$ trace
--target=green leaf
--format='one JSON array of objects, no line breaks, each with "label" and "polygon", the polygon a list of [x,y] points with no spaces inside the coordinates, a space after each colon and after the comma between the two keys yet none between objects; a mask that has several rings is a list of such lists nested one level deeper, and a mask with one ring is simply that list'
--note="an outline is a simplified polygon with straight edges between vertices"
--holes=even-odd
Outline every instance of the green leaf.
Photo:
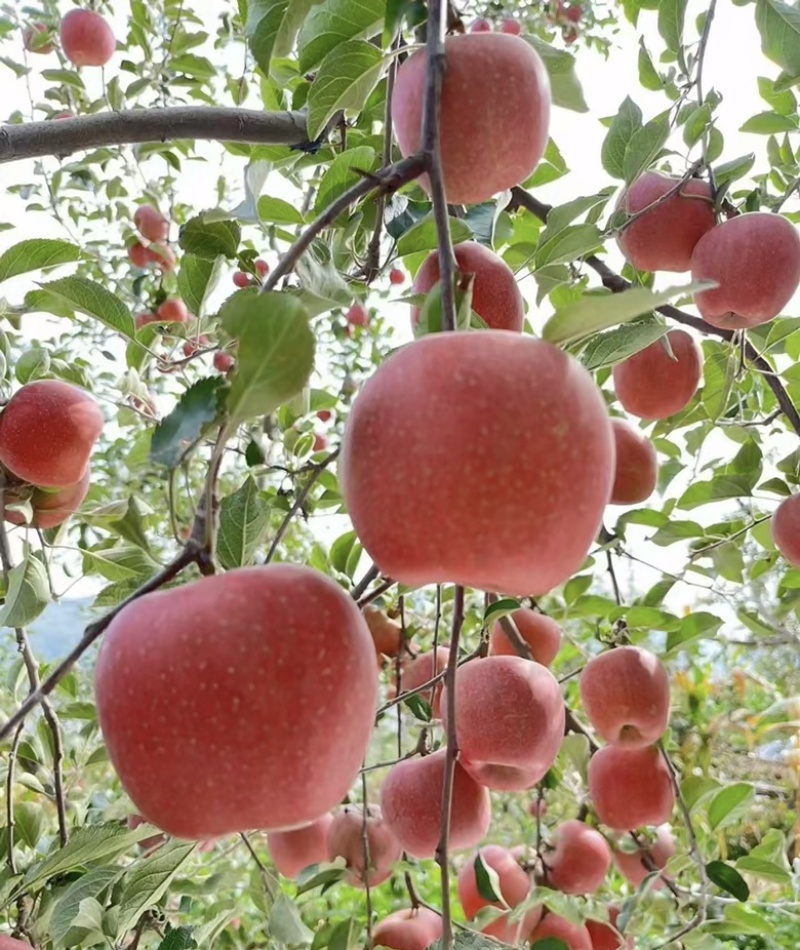
[{"label": "green leaf", "polygon": [[761,879],[782,885],[788,885],[791,880],[791,875],[788,870],[772,861],[749,854],[740,858],[735,862],[738,869]]},{"label": "green leaf", "polygon": [[766,77],[758,77],[758,84],[759,94],[764,101],[766,101],[773,111],[785,115],[791,115],[795,113],[797,108],[797,102],[793,93],[789,90],[776,90],[776,85],[774,81]]},{"label": "green leaf", "polygon": [[665,112],[647,123],[633,134],[627,144],[623,161],[623,176],[625,181],[628,185],[637,178],[639,174],[653,162],[667,141],[670,132],[669,113]]},{"label": "green leaf", "polygon": [[98,867],[90,870],[71,883],[59,899],[52,913],[49,929],[55,947],[64,946],[65,939],[79,913],[81,902],[87,898],[97,898],[122,875],[123,870],[115,867]]},{"label": "green leaf", "polygon": [[749,899],[750,890],[746,882],[735,868],[721,861],[711,861],[706,866],[706,872],[710,880],[719,887],[734,896],[738,901],[745,902]]},{"label": "green leaf", "polygon": [[135,331],[133,319],[128,309],[120,299],[101,285],[86,278],[74,276],[57,280],[40,286],[42,291],[65,302],[74,310],[96,318],[111,329],[121,333],[130,339],[134,338]]},{"label": "green leaf", "polygon": [[732,822],[748,811],[755,795],[754,787],[748,783],[734,783],[717,793],[709,804],[707,816],[712,831]]},{"label": "green leaf", "polygon": [[670,651],[687,642],[699,638],[712,639],[723,624],[722,620],[707,612],[699,611],[688,615],[682,619],[678,628],[668,632],[667,641],[667,651]]},{"label": "green leaf", "polygon": [[288,294],[271,292],[252,295],[240,295],[230,298],[221,310],[222,323],[228,333],[239,340],[238,356],[227,404],[232,423],[268,414],[301,391],[308,381],[314,364],[315,338],[309,326],[307,312],[299,300]]},{"label": "green leaf", "polygon": [[594,224],[577,224],[567,226],[553,235],[549,226],[540,233],[540,243],[537,249],[535,259],[535,268],[537,269],[550,265],[572,261],[587,255],[602,246],[602,234]]},{"label": "green leaf", "polygon": [[268,223],[282,225],[301,225],[305,222],[302,214],[294,205],[283,199],[271,196],[261,196],[258,201],[258,215],[261,221]]},{"label": "green leaf", "polygon": [[217,554],[223,567],[229,569],[250,564],[269,522],[269,506],[260,492],[253,478],[249,477],[235,493],[223,498],[220,507],[220,519],[217,543]]},{"label": "green leaf", "polygon": [[731,498],[748,497],[752,495],[755,482],[751,477],[740,474],[723,474],[718,475],[710,481],[693,482],[683,494],[677,503],[680,508],[687,510],[713,502]]},{"label": "green leaf", "polygon": [[382,51],[364,40],[351,40],[336,47],[323,59],[308,95],[308,136],[313,140],[318,136],[330,118],[339,110],[360,111],[379,80],[384,66],[384,59]]},{"label": "green leaf", "polygon": [[45,817],[41,805],[34,802],[23,802],[15,803],[13,811],[16,833],[19,840],[29,848],[35,848],[41,837],[45,822]]},{"label": "green leaf", "polygon": [[640,84],[645,88],[652,91],[660,91],[664,86],[664,82],[653,64],[652,58],[645,44],[644,37],[640,37],[639,43],[638,64],[638,71]]},{"label": "green leaf", "polygon": [[367,37],[377,32],[383,21],[386,7],[385,0],[327,0],[314,8],[305,20],[297,39],[300,73],[307,73],[314,70],[332,50],[347,41]]},{"label": "green leaf", "polygon": [[281,944],[288,947],[309,946],[313,938],[313,934],[302,921],[298,908],[282,890],[278,895],[272,907],[268,923],[269,931],[272,937]]},{"label": "green leaf", "polygon": [[204,430],[219,417],[228,387],[227,383],[223,377],[215,376],[198,381],[183,392],[178,403],[170,413],[159,422],[153,434],[150,450],[150,457],[152,461],[170,468],[177,466],[189,446],[193,445],[201,436]]},{"label": "green leaf", "polygon": [[745,155],[715,167],[714,172],[714,178],[718,185],[741,178],[749,172],[755,161],[755,153],[749,153]]},{"label": "green leaf", "polygon": [[501,888],[500,878],[495,869],[486,863],[479,852],[475,858],[473,863],[476,879],[477,890],[480,897],[490,903],[500,902],[505,904]]},{"label": "green leaf", "polygon": [[0,281],[31,271],[77,261],[81,254],[80,248],[70,242],[58,239],[29,239],[17,243],[0,256]]},{"label": "green leaf", "polygon": [[627,147],[633,137],[642,127],[642,113],[640,108],[634,103],[630,97],[626,97],[612,122],[601,148],[601,163],[604,170],[614,178],[625,179],[624,163]]},{"label": "green leaf", "polygon": [[523,38],[533,47],[540,56],[548,73],[551,87],[552,101],[555,106],[582,113],[588,111],[581,85],[575,72],[575,58],[565,51],[558,49],[536,36],[526,34]]},{"label": "green leaf", "polygon": [[770,135],[782,132],[792,132],[797,130],[799,121],[793,116],[786,116],[773,112],[764,112],[751,117],[740,127],[739,132]]},{"label": "green leaf", "polygon": [[296,35],[308,12],[318,0],[248,0],[245,27],[245,36],[249,47],[258,65],[265,76],[270,76],[271,58],[289,55]]},{"label": "green leaf", "polygon": [[669,0],[669,2],[659,4],[658,23],[658,29],[668,49],[675,54],[680,54],[683,43],[683,32],[687,0]]},{"label": "green leaf", "polygon": [[546,324],[542,334],[543,338],[558,345],[567,344],[591,335],[599,331],[631,320],[635,317],[651,311],[676,297],[704,288],[706,284],[693,283],[688,285],[670,287],[657,293],[641,286],[618,294],[586,295],[579,301],[556,311]]},{"label": "green leaf", "polygon": [[337,307],[348,307],[353,301],[353,291],[344,280],[331,259],[329,249],[317,241],[300,259],[296,266],[296,272],[300,280],[302,288],[299,298],[310,317]]},{"label": "green leaf", "polygon": [[192,934],[192,929],[188,927],[182,927],[174,928],[168,923],[166,927],[165,935],[159,944],[157,950],[194,950],[198,945]]},{"label": "green leaf", "polygon": [[129,581],[142,583],[154,575],[159,570],[159,564],[144,550],[137,546],[123,545],[118,547],[87,549],[83,551],[85,573],[97,573],[113,583]]},{"label": "green leaf", "polygon": [[179,236],[179,245],[186,252],[214,263],[219,255],[232,260],[237,256],[241,235],[241,227],[237,222],[230,220],[209,220],[202,214],[191,219],[181,228]]},{"label": "green leaf", "polygon": [[368,146],[360,146],[349,150],[335,157],[328,167],[320,182],[315,200],[314,215],[317,216],[322,212],[337,198],[344,192],[359,181],[362,176],[360,172],[368,173],[374,170],[376,162],[376,154],[374,149]]},{"label": "green leaf", "polygon": [[703,378],[702,403],[708,417],[712,422],[716,421],[725,410],[734,381],[738,359],[735,348],[715,345],[714,350],[705,356],[703,367]]},{"label": "green leaf", "polygon": [[590,339],[580,354],[581,362],[591,371],[612,366],[639,352],[666,334],[669,328],[665,325],[654,321],[645,323],[633,323],[621,326]]},{"label": "green leaf", "polygon": [[[431,213],[412,226],[402,235],[397,244],[397,253],[400,258],[423,251],[430,251],[438,248],[438,242],[435,221]],[[451,238],[454,244],[470,240],[473,236],[472,230],[463,220],[450,217],[448,221]]]},{"label": "green leaf", "polygon": [[49,602],[50,596],[46,570],[40,559],[30,551],[24,559],[9,572],[9,583],[4,605],[0,611],[0,626],[13,628],[28,626],[41,614]]},{"label": "green leaf", "polygon": [[800,9],[780,0],[757,0],[755,18],[761,38],[761,44],[764,55],[785,70],[792,76],[800,76]]},{"label": "green leaf", "polygon": [[208,259],[190,254],[186,254],[182,257],[177,277],[179,294],[192,314],[200,318],[205,310],[206,301],[217,285],[223,265],[224,258],[220,256],[214,259]]},{"label": "green leaf", "polygon": [[520,608],[520,604],[518,600],[514,598],[500,598],[488,606],[485,611],[483,621],[483,626],[489,627],[493,623],[502,617],[507,616]]},{"label": "green leaf", "polygon": [[175,842],[161,848],[154,854],[140,861],[129,875],[124,889],[119,900],[119,911],[116,935],[121,936],[128,932],[147,909],[159,901],[178,872],[188,859],[196,847],[196,842]]}]

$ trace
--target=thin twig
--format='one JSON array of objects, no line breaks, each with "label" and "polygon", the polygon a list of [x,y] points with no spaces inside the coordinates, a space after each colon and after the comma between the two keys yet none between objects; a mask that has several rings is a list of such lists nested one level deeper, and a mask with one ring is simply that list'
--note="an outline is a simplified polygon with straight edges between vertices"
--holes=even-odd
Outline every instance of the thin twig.
[{"label": "thin twig", "polygon": [[441,829],[435,857],[441,872],[442,922],[441,950],[452,950],[453,934],[450,903],[449,870],[449,838],[453,788],[458,749],[456,726],[456,695],[455,684],[458,661],[459,642],[464,612],[464,587],[456,586],[454,590],[453,613],[448,663],[445,676],[447,727],[446,725],[447,745],[442,791],[441,810]]},{"label": "thin twig", "polygon": [[367,571],[360,581],[355,585],[351,591],[351,597],[357,601],[365,592],[371,583],[379,577],[380,573],[374,563]]},{"label": "thin twig", "polygon": [[372,947],[372,902],[370,881],[371,877],[371,859],[368,829],[368,807],[367,792],[366,771],[362,769],[361,776],[362,802],[362,823],[361,827],[362,845],[362,850],[364,862],[364,873],[363,880],[365,892],[367,939],[367,946]]},{"label": "thin twig", "polygon": [[273,876],[261,860],[252,845],[246,833],[240,833],[239,837],[245,845],[258,868],[266,891],[271,900],[274,901],[276,897],[276,893],[275,884]]}]

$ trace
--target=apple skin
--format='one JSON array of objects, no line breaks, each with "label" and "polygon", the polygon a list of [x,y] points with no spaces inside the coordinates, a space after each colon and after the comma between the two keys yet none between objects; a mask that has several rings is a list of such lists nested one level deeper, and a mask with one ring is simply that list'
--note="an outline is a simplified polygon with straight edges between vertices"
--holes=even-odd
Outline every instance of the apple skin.
[{"label": "apple skin", "polygon": [[533,932],[530,939],[533,950],[536,950],[537,941],[542,941],[548,938],[559,939],[571,950],[593,950],[591,938],[586,926],[573,924],[564,918],[549,911],[541,920]]},{"label": "apple skin", "polygon": [[370,321],[369,313],[362,303],[354,303],[345,314],[345,319],[350,326],[364,328],[368,326]]},{"label": "apple skin", "polygon": [[657,340],[649,346],[613,367],[612,376],[617,397],[624,408],[633,415],[646,420],[663,419],[682,411],[691,401],[700,383],[703,361],[702,352],[693,338],[685,330],[677,329],[666,333],[674,358],[667,352],[662,340]]},{"label": "apple skin", "polygon": [[49,42],[39,46],[36,45],[36,39],[39,35],[49,33],[48,28],[44,23],[36,22],[25,28],[23,32],[23,44],[26,51],[36,54],[45,55],[52,53],[55,48],[53,44]]},{"label": "apple skin", "polygon": [[[435,659],[433,650],[420,653],[413,657],[403,659],[400,680],[400,692],[415,690],[446,668],[448,664],[449,652],[448,648],[444,646],[437,646]],[[440,680],[434,688],[422,691],[419,696],[430,705],[433,718],[437,719],[441,718],[441,711],[440,704],[442,688],[442,683]],[[394,677],[387,691],[388,698],[393,699],[397,696]]]},{"label": "apple skin", "polygon": [[168,298],[158,307],[157,314],[158,321],[186,324],[189,319],[189,312],[184,302],[178,298]]},{"label": "apple skin", "polygon": [[[529,647],[533,660],[546,667],[550,667],[560,648],[562,637],[561,630],[557,623],[549,617],[528,608],[520,608],[510,615],[520,634]],[[490,635],[489,656],[502,655],[517,655],[499,621],[493,624]]]},{"label": "apple skin", "polygon": [[403,909],[390,914],[375,925],[372,930],[372,947],[382,946],[395,950],[425,950],[442,936],[442,921],[440,915],[424,906],[414,909]]},{"label": "apple skin", "polygon": [[498,330],[432,333],[395,352],[366,383],[355,400],[345,426],[338,473],[344,498],[358,538],[381,572],[410,587],[445,582],[512,595],[541,595],[565,581],[581,566],[596,536],[612,486],[614,462],[613,434],[604,401],[591,377],[577,361],[547,342]]},{"label": "apple skin", "polygon": [[[43,491],[37,488],[33,491],[30,499],[33,509],[32,528],[48,529],[61,525],[79,509],[89,491],[91,475],[89,465],[78,483],[53,491]],[[5,512],[5,521],[17,525],[25,525],[23,512],[11,510],[7,508]],[[15,494],[12,490],[6,494],[5,503],[10,505],[15,498]]]},{"label": "apple skin", "polygon": [[800,494],[794,494],[783,500],[773,514],[770,522],[772,538],[780,554],[793,566],[800,566]]},{"label": "apple skin", "polygon": [[[219,350],[214,353],[212,360],[214,368],[219,372],[224,373],[229,372],[234,365],[235,361],[234,357],[230,354]],[[318,451],[317,446],[317,439],[323,438],[317,435],[315,438],[314,451]]]},{"label": "apple skin", "polygon": [[[548,669],[535,662],[514,656],[493,656],[466,664],[458,670],[455,680],[457,717],[456,732],[460,754],[459,762],[476,781],[490,788],[509,791],[529,788],[543,777],[556,758],[564,736],[565,709],[558,683]],[[442,698],[443,722],[447,726],[447,690],[445,686]]]},{"label": "apple skin", "polygon": [[[440,835],[442,791],[445,765],[446,748],[423,757],[402,761],[391,768],[384,779],[381,789],[381,808],[384,819],[405,851],[417,858],[434,858]],[[487,833],[491,819],[491,805],[488,790],[474,781],[457,761],[454,776],[449,845],[452,851],[476,846]]]},{"label": "apple skin", "polygon": [[480,18],[473,21],[470,27],[470,32],[475,33],[488,32],[492,32],[492,24],[486,18]]},{"label": "apple skin", "polygon": [[575,818],[564,822],[556,829],[553,849],[543,857],[548,870],[547,881],[548,885],[566,894],[583,895],[594,893],[602,886],[611,865],[611,851],[604,837],[596,830]]},{"label": "apple skin", "polygon": [[[503,33],[479,32],[447,37],[445,43],[446,70],[442,85],[440,129],[441,162],[447,199],[450,204],[470,204],[489,200],[492,196],[526,180],[542,158],[548,140],[551,97],[549,77],[538,55],[522,38]],[[422,115],[426,74],[426,52],[419,49],[398,68],[392,104],[392,118],[399,147],[404,158],[420,151],[422,135]],[[417,180],[427,192],[430,186],[426,175]]]},{"label": "apple skin", "polygon": [[614,433],[616,456],[615,476],[609,504],[629,505],[641,503],[651,496],[657,485],[658,471],[657,453],[652,443],[639,430],[622,420],[616,418],[611,420]]},{"label": "apple skin", "polygon": [[380,809],[375,806],[368,806],[366,822],[366,832],[369,845],[370,866],[366,876],[364,871],[363,812],[361,808],[353,805],[343,807],[336,812],[328,829],[326,844],[328,861],[333,861],[338,857],[345,857],[348,870],[345,879],[351,886],[364,887],[368,878],[370,886],[377,886],[391,876],[394,866],[402,858],[402,848],[392,832],[382,818]]},{"label": "apple skin", "polygon": [[327,835],[334,816],[330,813],[326,813],[315,821],[305,826],[287,831],[278,831],[267,834],[267,847],[276,870],[286,878],[295,878],[308,866],[328,861],[327,842]]},{"label": "apple skin", "polygon": [[753,327],[769,321],[778,316],[794,295],[800,285],[800,233],[786,218],[774,213],[750,212],[731,218],[709,231],[698,243],[694,250],[691,261],[692,279],[697,280],[714,280],[718,287],[694,293],[694,302],[704,320],[711,325],[725,329],[737,329]]},{"label": "apple skin", "polygon": [[[524,901],[530,890],[531,882],[527,874],[508,849],[498,845],[487,845],[478,852],[484,864],[496,872],[499,882],[500,892],[507,907],[512,908]],[[489,902],[479,892],[474,863],[478,855],[472,855],[459,871],[457,881],[458,896],[466,918],[471,921],[482,908],[490,906],[500,908],[504,906],[501,902]]]},{"label": "apple skin", "polygon": [[512,946],[526,943],[541,919],[543,911],[543,905],[538,905],[512,920],[512,912],[508,911],[499,915],[481,929],[481,933],[493,937],[501,942]]},{"label": "apple skin", "polygon": [[621,909],[617,906],[612,905],[608,907],[610,925],[603,922],[592,920],[587,920],[585,925],[590,935],[592,942],[592,950],[634,950],[633,937],[625,937],[616,930],[616,922]]},{"label": "apple skin", "polygon": [[77,484],[85,475],[92,448],[103,427],[104,417],[97,403],[83,390],[62,381],[47,379],[27,383],[13,395],[0,415],[0,463],[20,479],[42,488],[60,488]]},{"label": "apple skin", "polygon": [[60,37],[62,49],[67,59],[76,66],[104,66],[110,61],[116,51],[116,39],[110,26],[100,15],[89,10],[74,9],[67,13],[63,18],[60,25]]},{"label": "apple skin", "polygon": [[140,241],[134,241],[128,248],[128,255],[131,262],[135,267],[143,270],[147,267],[149,262],[148,249]]},{"label": "apple skin", "polygon": [[[692,253],[699,240],[716,225],[711,188],[708,182],[697,179],[688,179],[677,192],[637,218],[618,235],[617,242],[626,259],[638,270],[653,271],[685,272],[691,269]],[[621,196],[616,208],[633,215],[650,205],[676,186],[679,179],[649,170],[642,174]]]},{"label": "apple skin", "polygon": [[32,950],[31,945],[27,942],[3,935],[0,938],[0,950]]},{"label": "apple skin", "polygon": [[588,769],[588,790],[595,812],[602,823],[615,831],[631,831],[645,825],[658,825],[669,821],[675,802],[675,795],[669,770],[656,746],[629,749],[610,745],[602,748],[591,757]]},{"label": "apple skin", "polygon": [[139,206],[134,215],[134,225],[142,236],[150,242],[161,242],[167,239],[169,232],[169,222],[158,210],[150,205],[145,204]]},{"label": "apple skin", "polygon": [[[664,823],[656,829],[656,840],[648,849],[638,849],[632,852],[614,850],[614,861],[618,869],[628,882],[637,888],[651,872],[647,868],[642,860],[644,853],[648,853],[653,863],[659,870],[663,869],[676,850],[676,844],[669,825]],[[663,878],[659,877],[651,886],[655,889],[661,889],[664,885]]]},{"label": "apple skin", "polygon": [[377,672],[371,635],[355,602],[330,578],[308,567],[286,564],[242,568],[145,595],[129,604],[113,619],[104,636],[95,671],[95,693],[99,722],[114,769],[137,810],[160,829],[178,838],[205,839],[250,829],[289,830],[314,821],[341,801],[358,774],[372,731],[377,695]]},{"label": "apple skin", "polygon": [[512,35],[519,36],[522,32],[522,27],[518,20],[511,18],[502,21],[500,25],[500,32]]},{"label": "apple skin", "polygon": [[[472,308],[490,328],[521,332],[524,319],[523,299],[511,269],[498,255],[477,242],[463,242],[455,246],[454,253],[457,266],[460,272],[474,274]],[[427,294],[439,280],[440,275],[438,251],[434,251],[425,260],[416,274],[412,289],[414,294]],[[412,325],[416,326],[419,320],[421,307],[412,306],[411,313]]]},{"label": "apple skin", "polygon": [[650,651],[634,646],[623,646],[608,650],[592,658],[585,666],[579,680],[579,688],[584,709],[593,727],[606,742],[628,748],[639,748],[651,745],[661,737],[668,727],[670,714],[670,687],[668,673],[660,659]]}]

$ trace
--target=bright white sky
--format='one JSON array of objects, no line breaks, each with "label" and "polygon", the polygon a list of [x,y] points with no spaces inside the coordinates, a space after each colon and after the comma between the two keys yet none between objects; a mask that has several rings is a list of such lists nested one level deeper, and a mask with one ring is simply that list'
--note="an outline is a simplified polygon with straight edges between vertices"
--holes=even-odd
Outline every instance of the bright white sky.
[{"label": "bright white sky", "polygon": [[[638,82],[637,61],[639,32],[643,32],[653,55],[662,48],[654,13],[644,12],[637,31],[623,20],[608,61],[584,49],[578,50],[578,71],[590,110],[586,115],[554,109],[551,132],[573,174],[540,190],[539,198],[557,204],[577,196],[591,194],[610,183],[598,160],[606,130],[597,119],[614,114],[628,93],[642,108],[647,120],[665,108],[665,97],[642,89]],[[767,108],[758,95],[756,76],[776,77],[780,69],[762,56],[753,19],[753,7],[720,3],[706,56],[705,89],[715,88],[723,97],[716,119],[726,141],[725,160],[753,151],[760,156],[765,152],[765,137],[739,133],[738,129],[747,117]],[[222,168],[230,169],[229,181],[242,181],[244,165],[212,147],[202,150],[213,159],[207,164],[186,162],[177,198],[198,207],[215,203],[215,182]],[[24,214],[21,201],[0,194],[0,220],[13,220],[17,228],[0,233],[0,251],[26,237],[64,236],[58,224],[47,215]],[[5,109],[29,112],[29,100],[25,80],[14,80],[7,71],[3,82]],[[675,549],[664,550],[644,544],[642,556],[666,569],[675,569],[684,562]],[[388,307],[387,312],[402,339],[410,338],[406,305]],[[697,590],[680,585],[668,604],[676,611],[695,600]],[[14,303],[31,285],[29,276],[7,283],[2,292]],[[38,314],[27,319],[25,330],[40,339],[50,319]],[[18,166],[0,166],[3,185],[29,176],[29,171]],[[715,520],[725,512],[716,504],[692,513],[692,518]],[[340,519],[320,519],[320,530],[325,537],[341,532]],[[633,576],[643,590],[657,579],[658,574],[637,569]],[[83,71],[88,86],[99,93],[99,70]],[[42,84],[34,74],[30,80],[34,101],[41,101]],[[74,594],[90,594],[95,586],[92,580],[72,588]],[[707,4],[691,3],[687,26]],[[281,180],[276,176],[267,183],[268,192],[281,193]],[[535,287],[529,279],[522,287],[532,304],[535,299]],[[609,247],[611,265],[622,265],[615,248]],[[531,320],[538,329],[548,314],[545,310]],[[32,64],[37,67],[50,65],[46,60],[33,57]],[[220,294],[230,289],[228,278],[224,278]],[[683,143],[677,135],[672,145],[680,151]],[[162,166],[156,161],[150,165],[156,175]],[[123,36],[122,19],[119,15],[117,34]],[[621,568],[622,584],[626,584],[625,569]],[[112,75],[116,59],[106,73]],[[234,207],[239,196],[234,197],[229,206]],[[765,154],[757,168],[763,167]],[[789,312],[800,311],[796,305]]]}]

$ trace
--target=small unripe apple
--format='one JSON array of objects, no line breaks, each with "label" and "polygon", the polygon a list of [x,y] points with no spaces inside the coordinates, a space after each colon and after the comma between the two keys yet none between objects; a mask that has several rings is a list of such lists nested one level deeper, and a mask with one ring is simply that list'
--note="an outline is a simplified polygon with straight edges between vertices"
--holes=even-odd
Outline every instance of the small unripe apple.
[{"label": "small unripe apple", "polygon": [[[467,204],[481,202],[526,180],[542,158],[548,140],[551,95],[548,75],[537,53],[521,38],[503,33],[475,32],[469,34],[448,36],[445,42],[446,71],[442,82],[440,133],[441,163],[447,199],[451,204]],[[421,49],[410,56],[398,69],[392,104],[392,118],[400,150],[404,157],[419,153],[422,142],[422,116],[427,71],[425,50]],[[426,175],[417,180],[425,190],[431,187]]]},{"label": "small unripe apple", "polygon": [[592,658],[583,669],[579,683],[583,706],[592,725],[606,742],[630,748],[649,746],[660,738],[668,727],[670,712],[670,685],[666,669],[658,657],[649,651],[635,646],[624,646],[612,649]]},{"label": "small unripe apple", "polygon": [[61,488],[74,485],[84,478],[93,446],[103,428],[104,416],[94,399],[81,389],[59,380],[36,380],[25,385],[13,395],[0,416],[0,463],[20,479],[42,488]]},{"label": "small unripe apple", "polygon": [[45,55],[51,53],[55,48],[53,44],[40,38],[49,33],[48,27],[44,24],[39,22],[26,27],[23,33],[23,43],[24,47],[28,52]]},{"label": "small unripe apple", "polygon": [[146,249],[147,259],[147,263],[155,264],[156,267],[163,272],[169,272],[173,270],[176,262],[175,254],[168,245],[159,243],[153,243]]},{"label": "small unripe apple", "polygon": [[213,354],[213,365],[216,370],[222,373],[228,373],[235,363],[235,360],[232,354],[219,350]]},{"label": "small unripe apple", "polygon": [[296,878],[302,870],[310,865],[323,863],[328,860],[327,835],[334,816],[330,813],[325,813],[322,817],[307,825],[293,830],[272,832],[267,835],[267,846],[275,868],[279,873],[288,878]]},{"label": "small unripe apple", "polygon": [[397,268],[392,268],[389,272],[389,280],[392,285],[402,285],[405,281],[406,277],[403,271]]},{"label": "small unripe apple", "polygon": [[565,12],[565,16],[568,21],[576,25],[582,18],[582,7],[575,5],[573,5],[566,8]]},{"label": "small unripe apple", "polygon": [[356,303],[345,313],[345,319],[350,326],[365,327],[369,326],[369,314],[365,307],[360,303]]},{"label": "small unripe apple", "polygon": [[694,301],[704,320],[711,325],[727,329],[747,328],[762,324],[778,316],[794,295],[800,285],[800,234],[791,222],[780,214],[752,212],[732,217],[705,234],[694,249],[691,260],[693,280],[712,280],[718,284],[717,288],[695,292]]},{"label": "small unripe apple", "polygon": [[316,416],[321,422],[325,423],[331,420],[333,414],[331,410],[327,409],[322,409],[317,411]]},{"label": "small unripe apple", "polygon": [[800,566],[800,494],[794,494],[783,500],[773,514],[770,522],[772,538],[780,554],[793,566]]},{"label": "small unripe apple", "polygon": [[139,813],[165,832],[181,838],[203,839],[250,830],[288,830],[315,821],[341,801],[357,776],[372,733],[377,695],[377,672],[372,638],[355,601],[329,577],[302,565],[272,564],[237,569],[144,595],[125,606],[111,622],[104,635],[95,668],[95,696],[99,722],[113,767]]},{"label": "small unripe apple", "polygon": [[647,499],[655,489],[658,476],[657,454],[652,442],[637,429],[620,419],[614,418],[612,422],[615,441],[615,476],[610,499],[611,504],[629,505],[641,503]]},{"label": "small unripe apple", "polygon": [[663,339],[659,339],[644,349],[614,366],[612,372],[616,395],[623,407],[630,413],[643,419],[663,419],[680,412],[690,403],[699,385],[702,373],[702,352],[693,338],[685,330],[675,329],[665,335],[673,355],[668,352]]},{"label": "small unripe apple", "polygon": [[148,324],[159,322],[159,318],[155,313],[149,312],[144,312],[142,313],[138,313],[134,315],[134,322],[135,330],[138,331]]},{"label": "small unripe apple", "polygon": [[134,215],[134,225],[142,236],[150,242],[161,242],[167,239],[169,231],[169,222],[158,210],[150,205],[145,204],[138,207]]},{"label": "small unripe apple", "polygon": [[622,252],[630,263],[639,270],[685,272],[691,268],[692,253],[699,240],[716,225],[711,187],[708,182],[697,179],[688,179],[667,199],[662,198],[677,187],[680,179],[649,170],[635,180],[621,196],[616,208],[637,216],[619,235],[617,241]]},{"label": "small unripe apple", "polygon": [[471,23],[470,30],[471,33],[486,33],[492,31],[492,26],[488,19],[482,18],[478,18]]},{"label": "small unripe apple", "polygon": [[233,282],[237,288],[242,289],[251,286],[253,282],[251,276],[242,271],[236,271],[233,276]]},{"label": "small unripe apple", "polygon": [[312,451],[316,453],[317,452],[324,451],[328,446],[328,439],[323,433],[314,433],[314,439]]},{"label": "small unripe apple", "polygon": [[[434,656],[434,651],[427,651],[410,658],[404,658],[401,670],[400,687],[401,692],[407,692],[416,689],[444,670],[448,666],[449,651],[445,646],[438,646]],[[432,714],[434,718],[440,718],[440,701],[442,689],[441,679],[434,688],[419,692],[420,697],[432,706]],[[395,692],[393,684],[389,690],[389,698],[394,698]]]},{"label": "small unripe apple", "polygon": [[522,27],[518,20],[511,18],[509,18],[502,21],[500,25],[500,32],[503,33],[519,36],[522,32]]},{"label": "small unripe apple", "polygon": [[[551,665],[560,648],[562,635],[560,627],[552,618],[527,608],[520,608],[512,613],[510,617],[529,649],[533,660],[547,667]],[[493,623],[490,636],[489,655],[517,655],[500,622]]]},{"label": "small unripe apple", "polygon": [[368,604],[363,610],[363,614],[371,633],[377,654],[388,657],[396,657],[403,646],[403,632],[401,624],[391,619],[381,610]]},{"label": "small unripe apple", "polygon": [[[445,764],[446,748],[425,756],[404,760],[393,766],[385,777],[381,789],[381,807],[383,818],[405,851],[418,858],[432,858],[435,854],[441,831],[441,806]],[[476,846],[487,833],[491,819],[491,805],[488,789],[474,781],[457,761],[455,765],[450,822],[449,846],[454,851]]]},{"label": "small unripe apple", "polygon": [[62,49],[66,58],[76,66],[103,66],[111,60],[116,49],[116,40],[110,25],[99,14],[89,10],[75,9],[66,14],[60,23],[60,37]]},{"label": "small unripe apple", "polygon": [[369,852],[369,869],[365,871],[364,818],[362,808],[353,806],[345,806],[336,813],[328,829],[326,844],[328,860],[332,861],[339,857],[345,857],[348,870],[346,879],[352,886],[366,886],[367,880],[370,886],[377,886],[391,876],[394,866],[402,856],[401,846],[381,815],[380,809],[375,806],[368,806],[366,821],[366,834]]},{"label": "small unripe apple", "polygon": [[550,886],[567,894],[582,895],[593,893],[601,887],[611,866],[611,852],[605,838],[597,831],[579,820],[572,819],[562,823],[556,830],[552,850],[547,852],[543,858],[547,871],[547,882]]},{"label": "small unripe apple", "polygon": [[254,267],[257,274],[262,279],[268,275],[270,270],[270,266],[265,260],[261,259],[256,259],[254,262]]},{"label": "small unripe apple", "polygon": [[675,794],[669,770],[657,747],[629,748],[609,745],[602,748],[591,757],[588,769],[588,789],[595,811],[601,822],[616,831],[630,831],[645,825],[659,825],[668,821],[674,808]]},{"label": "small unripe apple", "polygon": [[131,262],[134,266],[142,270],[146,268],[150,262],[150,257],[148,253],[148,249],[139,241],[134,241],[128,248],[128,255]]},{"label": "small unripe apple", "polygon": [[159,320],[164,322],[187,323],[190,315],[184,302],[178,298],[167,298],[159,307],[157,311],[157,316]]},{"label": "small unripe apple", "polygon": [[425,950],[438,940],[442,933],[442,919],[434,910],[424,907],[397,911],[380,920],[372,929],[372,947],[386,947],[390,950]]},{"label": "small unripe apple", "polygon": [[[36,528],[47,529],[59,526],[78,511],[89,491],[91,474],[88,465],[86,471],[78,482],[60,489],[47,491],[37,488],[32,492],[30,500],[33,511],[31,526]],[[22,512],[6,508],[5,520],[16,525],[25,525],[25,518]],[[4,500],[8,506],[18,497],[14,492],[7,492]]]},{"label": "small unripe apple", "polygon": [[[461,273],[474,275],[472,290],[471,308],[490,328],[521,332],[524,319],[523,299],[512,271],[505,261],[489,249],[476,242],[461,242],[454,247],[456,265]],[[412,289],[413,294],[427,294],[439,280],[440,276],[438,251],[434,251],[425,260],[416,274]],[[421,308],[413,305],[411,311],[412,325],[416,325],[419,320]]]}]

